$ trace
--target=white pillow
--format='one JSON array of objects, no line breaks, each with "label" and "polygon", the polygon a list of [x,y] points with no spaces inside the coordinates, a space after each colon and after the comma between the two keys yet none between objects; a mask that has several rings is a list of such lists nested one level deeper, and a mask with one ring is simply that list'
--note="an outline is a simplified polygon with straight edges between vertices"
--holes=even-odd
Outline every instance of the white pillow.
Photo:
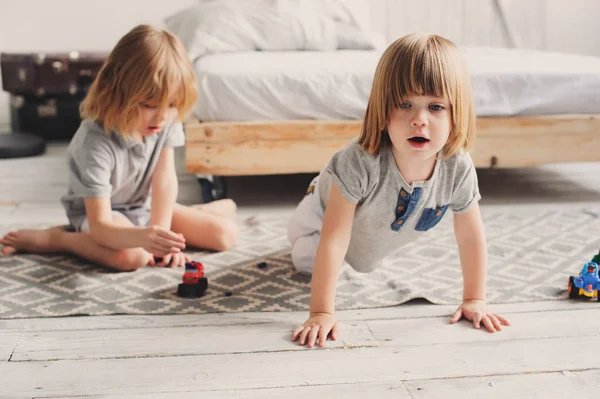
[{"label": "white pillow", "polygon": [[167,18],[165,22],[168,29],[180,38],[188,51],[192,60],[212,53],[265,50],[269,51],[288,50],[371,49],[377,46],[372,37],[361,28],[369,18],[358,14],[356,4],[365,3],[361,0],[204,0]]}]

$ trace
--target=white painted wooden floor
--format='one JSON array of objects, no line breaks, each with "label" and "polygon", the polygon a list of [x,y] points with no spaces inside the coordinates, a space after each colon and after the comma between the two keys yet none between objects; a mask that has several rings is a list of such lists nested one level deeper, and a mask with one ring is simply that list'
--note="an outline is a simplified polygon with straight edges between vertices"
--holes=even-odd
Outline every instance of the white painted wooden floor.
[{"label": "white painted wooden floor", "polygon": [[[170,316],[118,316],[39,319],[0,320],[0,398],[106,397],[111,398],[279,398],[313,397],[350,398],[591,398],[600,395],[600,304],[568,301],[496,305],[495,310],[509,318],[514,325],[495,335],[472,329],[465,321],[453,326],[446,324],[454,308],[415,302],[392,308],[339,312],[342,328],[341,339],[324,349],[307,350],[292,343],[289,338],[292,328],[305,320],[306,313],[255,313]],[[597,205],[600,198],[600,164],[572,164],[520,170],[480,171],[482,206],[564,206]],[[58,199],[65,189],[64,145],[56,145],[44,157],[14,160],[0,160],[0,229],[13,225],[65,223]],[[240,206],[240,219],[255,215],[287,216],[302,194],[311,175],[230,178],[230,193]],[[192,203],[200,200],[194,176],[186,175],[180,162],[181,202]]]}]

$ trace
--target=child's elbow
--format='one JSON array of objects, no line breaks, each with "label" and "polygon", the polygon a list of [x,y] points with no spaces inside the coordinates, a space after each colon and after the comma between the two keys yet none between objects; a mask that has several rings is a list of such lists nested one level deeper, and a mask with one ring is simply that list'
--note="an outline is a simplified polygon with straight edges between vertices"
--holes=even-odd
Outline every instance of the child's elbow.
[{"label": "child's elbow", "polygon": [[92,239],[96,244],[104,246],[104,245],[105,239],[104,241],[105,234],[103,234],[101,226],[90,224],[89,229],[89,234]]}]

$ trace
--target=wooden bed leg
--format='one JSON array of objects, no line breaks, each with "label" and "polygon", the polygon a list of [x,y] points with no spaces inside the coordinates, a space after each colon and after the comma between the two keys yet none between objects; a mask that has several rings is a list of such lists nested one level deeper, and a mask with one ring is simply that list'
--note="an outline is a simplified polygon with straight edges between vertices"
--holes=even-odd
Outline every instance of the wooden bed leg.
[{"label": "wooden bed leg", "polygon": [[204,175],[196,175],[198,182],[201,187],[201,192],[203,203],[206,203],[225,198],[227,197],[227,185],[224,177],[220,176]]},{"label": "wooden bed leg", "polygon": [[492,156],[490,162],[490,168],[494,168],[497,167],[498,164],[498,160],[496,156]]}]

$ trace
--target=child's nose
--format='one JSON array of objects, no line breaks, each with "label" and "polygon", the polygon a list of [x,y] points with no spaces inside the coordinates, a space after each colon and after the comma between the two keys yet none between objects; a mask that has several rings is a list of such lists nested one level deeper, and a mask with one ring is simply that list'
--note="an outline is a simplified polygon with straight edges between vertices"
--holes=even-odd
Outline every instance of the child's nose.
[{"label": "child's nose", "polygon": [[416,113],[413,118],[411,124],[416,127],[422,126],[426,126],[427,124],[427,119],[424,111],[417,110]]},{"label": "child's nose", "polygon": [[172,110],[168,108],[167,109],[157,115],[158,122],[161,122],[169,120],[171,116]]},{"label": "child's nose", "polygon": [[152,118],[152,123],[154,124],[158,124],[162,122],[165,118],[164,117],[164,113],[159,111],[154,114]]}]

